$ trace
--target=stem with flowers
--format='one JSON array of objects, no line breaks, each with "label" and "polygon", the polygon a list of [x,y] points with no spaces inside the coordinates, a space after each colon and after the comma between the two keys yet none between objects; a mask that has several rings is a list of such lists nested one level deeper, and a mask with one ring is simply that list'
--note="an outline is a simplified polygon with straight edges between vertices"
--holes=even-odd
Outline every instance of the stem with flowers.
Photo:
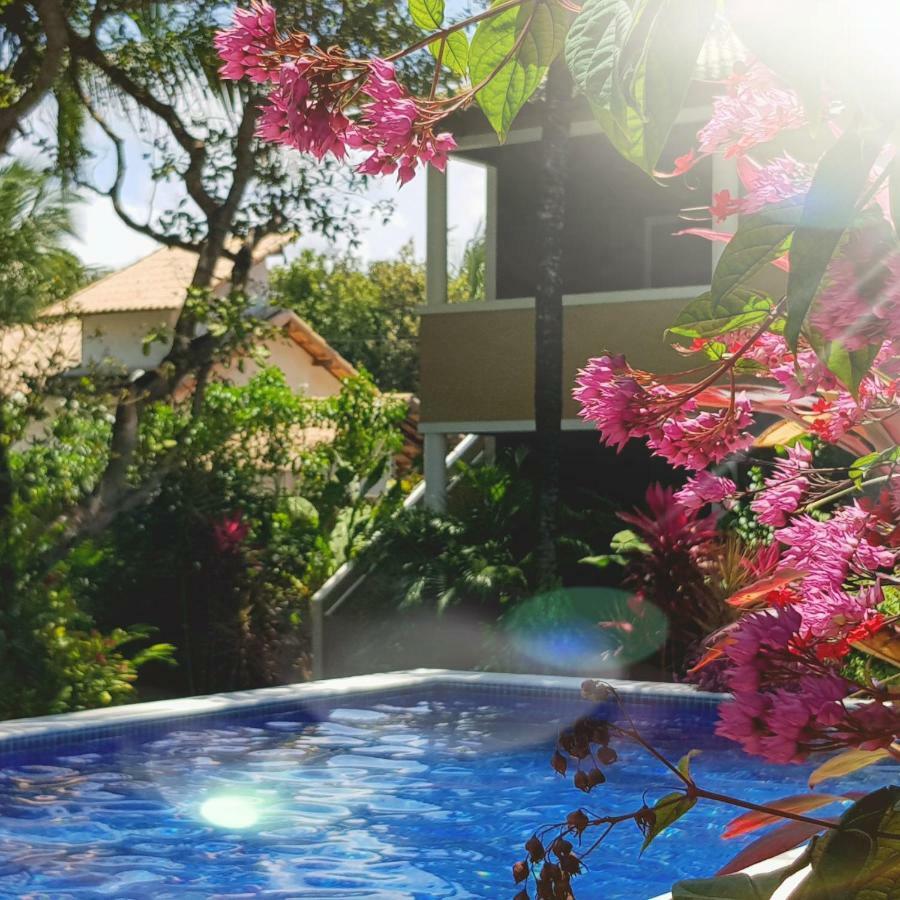
[{"label": "stem with flowers", "polygon": [[[623,355],[603,351],[579,372],[574,396],[605,444],[619,449],[635,438],[687,476],[666,519],[708,539],[724,510],[741,503],[760,530],[740,561],[752,577],[726,599],[727,624],[714,627],[691,674],[714,671],[734,698],[721,706],[717,732],[772,762],[789,763],[829,754],[812,778],[814,784],[898,756],[900,648],[900,472],[900,170],[890,137],[900,122],[900,92],[869,88],[895,84],[895,53],[873,53],[872,38],[897,26],[889,5],[829,19],[830,4],[796,0],[771,17],[747,11],[766,4],[629,0],[501,0],[475,16],[444,26],[442,4],[410,0],[412,17],[427,32],[422,39],[385,59],[351,60],[338,48],[318,49],[303,33],[279,34],[271,6],[237,11],[235,25],[218,37],[224,76],[272,84],[260,118],[260,137],[314,155],[364,153],[359,171],[410,180],[422,163],[443,169],[454,138],[435,129],[450,114],[477,101],[501,139],[563,49],[576,89],[584,94],[609,140],[625,158],[656,178],[681,178],[706,156],[731,160],[742,192],[717,191],[700,210],[710,223],[737,222],[732,233],[690,225],[684,239],[727,240],[707,292],[686,306],[666,334],[690,364],[675,377],[632,369]],[[866,831],[882,856],[877,871],[867,864],[827,896],[855,897],[887,869],[900,882],[896,789],[885,788],[848,809],[826,846],[838,853],[845,830]],[[668,173],[658,167],[692,82],[703,46],[723,37],[737,61],[713,102],[711,117]],[[653,813],[592,820],[607,830],[630,818],[649,834],[668,826],[700,798],[743,803],[702,791],[683,771],[684,790]],[[435,74],[428,97],[413,97],[399,84],[393,61],[424,48],[436,49]],[[564,851],[536,877],[539,898],[569,897],[581,861],[562,834]],[[777,455],[769,475],[743,488],[733,476],[754,446],[770,443],[758,416],[777,416]],[[576,729],[564,738],[580,762],[607,745]],[[449,50],[460,88],[438,97]],[[818,21],[814,52],[797,39],[812,15]],[[566,826],[579,834],[593,821],[582,813]],[[577,787],[603,780],[596,764]],[[846,467],[822,456],[850,453]],[[810,883],[824,878],[814,865]]]}]

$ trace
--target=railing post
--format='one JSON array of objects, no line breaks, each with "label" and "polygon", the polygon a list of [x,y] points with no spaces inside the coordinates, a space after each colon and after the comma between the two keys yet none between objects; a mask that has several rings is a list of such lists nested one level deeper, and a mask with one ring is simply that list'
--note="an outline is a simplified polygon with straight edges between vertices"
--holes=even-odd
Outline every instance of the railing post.
[{"label": "railing post", "polygon": [[311,599],[310,606],[311,619],[312,657],[312,680],[320,680],[324,678],[324,599],[318,591]]},{"label": "railing post", "polygon": [[424,466],[425,488],[424,503],[426,508],[435,512],[442,512],[446,509],[447,489],[447,439],[444,433],[425,433],[424,438]]}]

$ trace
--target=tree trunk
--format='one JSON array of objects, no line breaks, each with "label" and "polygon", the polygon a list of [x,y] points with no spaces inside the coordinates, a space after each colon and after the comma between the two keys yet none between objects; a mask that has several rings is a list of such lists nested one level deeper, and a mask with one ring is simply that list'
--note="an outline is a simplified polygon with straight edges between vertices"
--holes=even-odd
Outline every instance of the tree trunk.
[{"label": "tree trunk", "polygon": [[562,304],[563,282],[562,258],[571,90],[569,77],[563,64],[557,62],[551,69],[546,85],[542,142],[539,203],[537,216],[539,256],[535,300],[535,383],[534,400],[538,473],[538,542],[536,550],[536,563],[539,588],[552,588],[558,580],[557,552],[562,404]]}]

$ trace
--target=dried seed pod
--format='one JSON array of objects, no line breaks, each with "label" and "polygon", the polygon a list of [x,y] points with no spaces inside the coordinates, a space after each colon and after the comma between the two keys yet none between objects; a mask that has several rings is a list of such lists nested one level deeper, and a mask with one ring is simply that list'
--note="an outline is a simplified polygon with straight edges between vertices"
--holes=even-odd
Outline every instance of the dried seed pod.
[{"label": "dried seed pod", "polygon": [[580,809],[568,814],[566,821],[568,826],[574,829],[579,835],[588,825],[590,820],[583,810]]},{"label": "dried seed pod", "polygon": [[606,782],[606,778],[602,771],[598,768],[593,768],[588,774],[588,780],[589,788],[593,788]]},{"label": "dried seed pod", "polygon": [[564,856],[570,853],[573,847],[572,843],[560,836],[556,838],[551,846],[551,849],[554,854],[558,856]]},{"label": "dried seed pod", "polygon": [[584,791],[585,793],[589,792],[591,788],[588,775],[583,771],[580,770],[576,772],[573,780],[574,786],[580,790]]},{"label": "dried seed pod", "polygon": [[545,884],[551,883],[560,877],[561,871],[559,866],[547,860],[542,867],[538,883]]},{"label": "dried seed pod", "polygon": [[551,766],[557,773],[564,776],[567,771],[567,761],[563,755],[558,751],[555,751],[551,759]]},{"label": "dried seed pod", "polygon": [[512,868],[512,872],[515,883],[518,884],[527,879],[529,875],[529,869],[527,861],[517,861]]},{"label": "dried seed pod", "polygon": [[618,758],[616,751],[610,747],[603,747],[598,750],[597,755],[600,762],[605,765],[610,765],[615,762]]},{"label": "dried seed pod", "polygon": [[581,869],[581,864],[579,860],[576,856],[570,854],[561,858],[560,863],[560,867],[563,872],[569,875],[576,875],[580,873]]},{"label": "dried seed pod", "polygon": [[514,896],[513,900],[529,900],[529,897],[527,891],[523,889]]},{"label": "dried seed pod", "polygon": [[529,856],[532,862],[538,862],[544,858],[545,854],[545,850],[543,844],[536,836],[532,836],[525,844],[525,849]]},{"label": "dried seed pod", "polygon": [[589,679],[582,682],[581,687],[582,698],[588,700],[599,702],[603,702],[609,699],[611,695],[611,691],[609,687],[601,682]]}]

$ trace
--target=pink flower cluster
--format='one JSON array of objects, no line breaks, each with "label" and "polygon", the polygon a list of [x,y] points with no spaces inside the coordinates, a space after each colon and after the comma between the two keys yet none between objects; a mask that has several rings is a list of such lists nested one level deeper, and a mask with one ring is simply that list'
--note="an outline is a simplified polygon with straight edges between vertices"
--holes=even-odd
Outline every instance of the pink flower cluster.
[{"label": "pink flower cluster", "polygon": [[738,742],[747,752],[779,763],[802,762],[812,752],[840,745],[869,749],[889,746],[900,731],[900,711],[879,701],[850,708],[843,703],[855,687],[813,651],[817,644],[801,637],[802,619],[797,608],[787,607],[745,616],[731,632],[725,652],[728,663],[726,679],[734,695],[734,701],[720,705],[717,733]]},{"label": "pink flower cluster", "polygon": [[811,316],[811,323],[827,341],[839,341],[846,350],[856,350],[868,345],[880,345],[886,336],[900,336],[900,251],[896,250],[891,236],[879,227],[855,229],[850,233],[840,253],[829,266],[824,286],[816,301]]},{"label": "pink flower cluster", "polygon": [[630,368],[622,356],[604,356],[589,360],[587,366],[579,371],[573,396],[581,405],[579,416],[595,423],[605,444],[620,449],[632,438],[645,438],[649,447],[673,465],[695,470],[703,469],[750,445],[753,437],[746,431],[753,423],[750,404],[746,398],[737,397],[729,408],[724,410],[701,410],[695,398],[676,395],[663,385],[652,381],[646,374]]},{"label": "pink flower cluster", "polygon": [[755,63],[738,71],[727,80],[727,92],[714,100],[712,118],[698,134],[699,150],[702,155],[723,151],[726,157],[739,156],[756,146],[771,141],[783,131],[803,127],[808,121],[798,94],[780,86],[772,72],[761,64]]},{"label": "pink flower cluster", "polygon": [[787,457],[776,461],[774,474],[765,481],[764,489],[751,502],[751,509],[755,512],[760,523],[775,527],[785,526],[790,515],[797,511],[809,485],[808,479],[800,473],[810,468],[812,461],[812,453],[800,443],[787,450]]},{"label": "pink flower cluster", "polygon": [[737,488],[733,480],[726,477],[718,476],[706,470],[702,470],[690,478],[680,490],[674,494],[675,500],[683,507],[693,510],[701,509],[708,504],[722,503],[736,495]]},{"label": "pink flower cluster", "polygon": [[449,152],[455,148],[455,141],[449,133],[432,134],[432,129],[415,127],[422,114],[415,100],[409,96],[397,82],[393,64],[375,58],[371,63],[369,76],[361,90],[373,101],[363,107],[363,118],[348,140],[349,144],[372,154],[360,167],[361,172],[374,175],[391,174],[396,171],[401,185],[411,180],[419,163],[429,163],[440,171],[444,170]]},{"label": "pink flower cluster", "polygon": [[[362,174],[396,174],[401,184],[410,181],[419,165],[429,164],[443,172],[449,152],[457,146],[449,133],[434,134],[433,125],[441,117],[430,109],[432,102],[416,100],[398,82],[393,64],[380,58],[363,61],[350,59],[338,48],[324,49],[312,46],[306,33],[293,33],[283,38],[277,34],[274,9],[263,2],[247,10],[236,10],[234,25],[218,34],[215,45],[223,61],[222,78],[274,83],[260,114],[256,134],[263,140],[311,154],[319,160],[328,155],[343,160],[352,149],[368,155],[357,167]],[[346,110],[360,97],[367,99],[356,120]]]},{"label": "pink flower cluster", "polygon": [[742,197],[734,197],[729,190],[723,190],[715,194],[709,209],[714,221],[720,222],[735,214],[751,214],[759,212],[767,206],[785,201],[803,195],[808,191],[812,177],[812,167],[786,154],[775,158],[763,165],[756,163],[747,155],[739,156],[737,163],[738,173],[744,189]]},{"label": "pink flower cluster", "polygon": [[275,54],[278,44],[278,34],[276,26],[276,11],[267,2],[254,2],[249,9],[236,9],[233,27],[220,31],[215,38],[215,47],[223,63],[220,72],[221,77],[228,80],[241,80],[246,78],[259,83],[279,81],[278,68],[279,60]]}]

